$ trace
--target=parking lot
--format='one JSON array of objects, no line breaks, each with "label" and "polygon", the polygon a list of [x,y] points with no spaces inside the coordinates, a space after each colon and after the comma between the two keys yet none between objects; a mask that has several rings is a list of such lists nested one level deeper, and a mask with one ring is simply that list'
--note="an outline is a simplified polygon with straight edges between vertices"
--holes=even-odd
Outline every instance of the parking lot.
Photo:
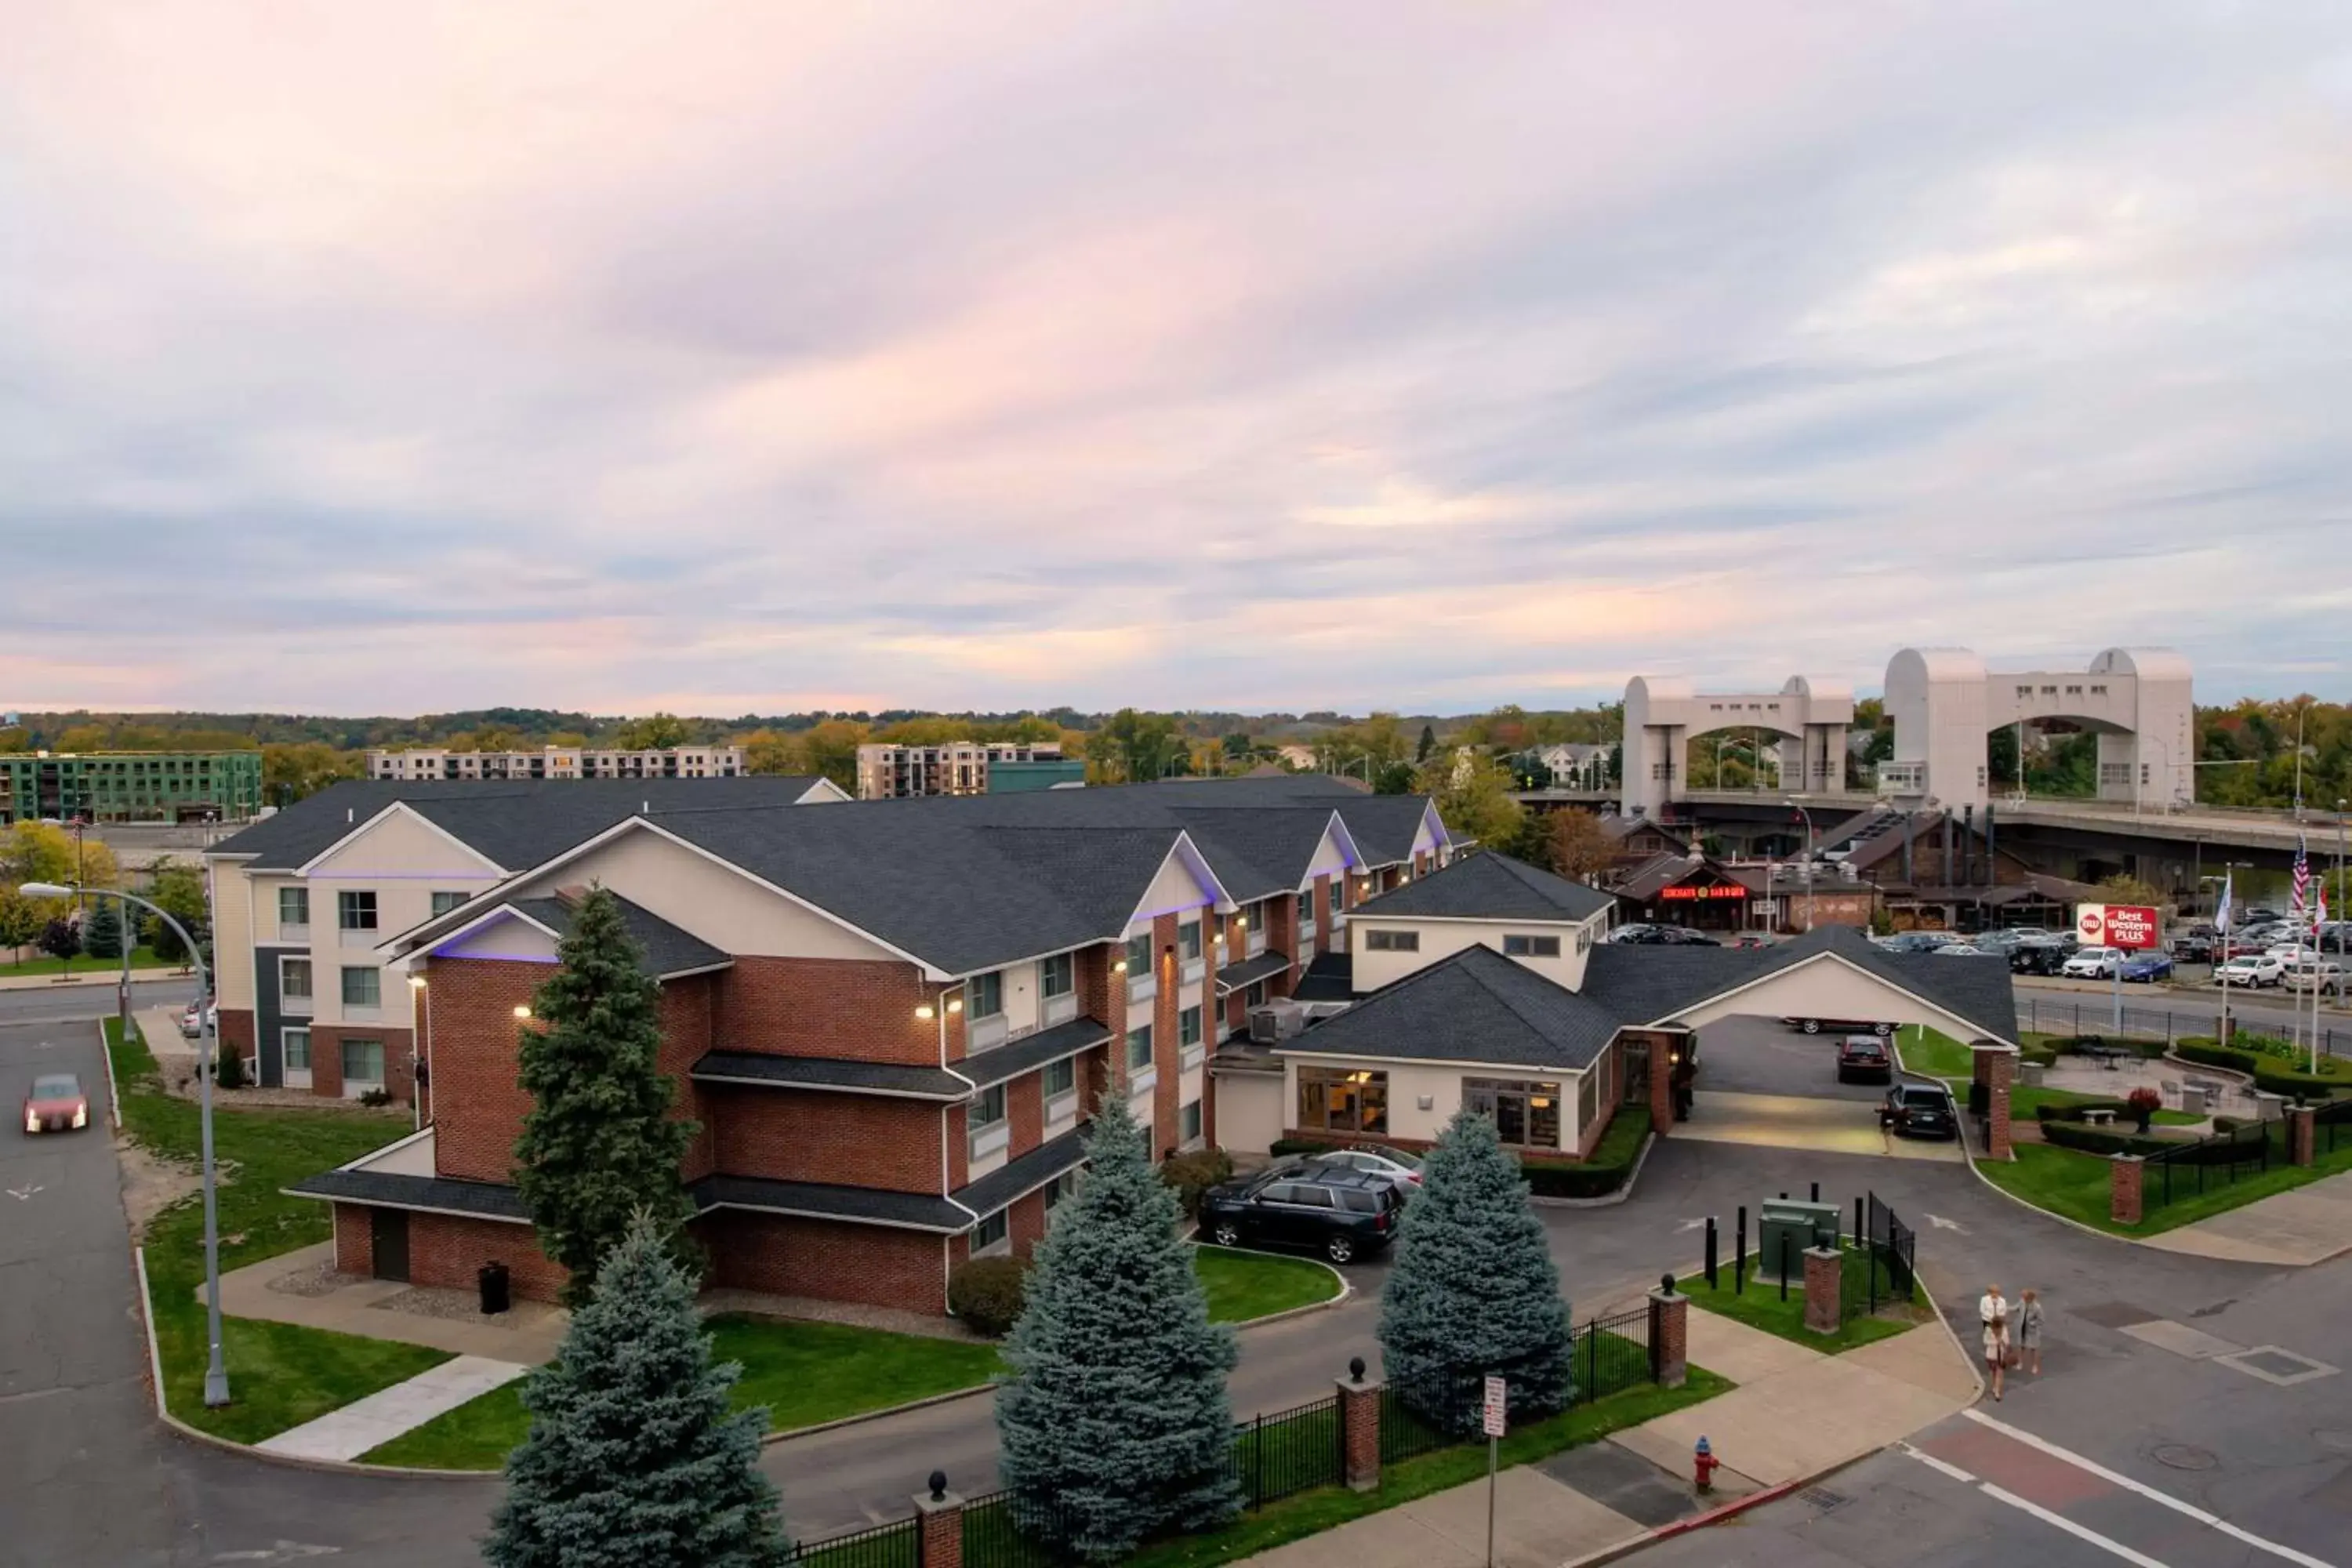
[{"label": "parking lot", "polygon": [[1963,1159],[1957,1141],[1892,1137],[1879,1129],[1875,1109],[1885,1095],[1885,1085],[1839,1082],[1836,1068],[1839,1032],[1808,1036],[1793,1031],[1775,1017],[1740,1016],[1710,1024],[1699,1035],[1699,1075],[1690,1120],[1677,1126],[1674,1135],[1702,1141],[1956,1163]]}]

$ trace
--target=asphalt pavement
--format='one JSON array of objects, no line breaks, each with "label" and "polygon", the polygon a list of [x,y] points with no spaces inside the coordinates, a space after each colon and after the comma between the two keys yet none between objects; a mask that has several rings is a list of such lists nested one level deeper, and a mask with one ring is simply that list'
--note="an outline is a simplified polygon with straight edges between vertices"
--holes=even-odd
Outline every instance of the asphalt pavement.
[{"label": "asphalt pavement", "polygon": [[[113,1015],[116,1005],[116,988],[111,984],[79,984],[0,989],[0,1026],[19,1024],[53,1023],[94,1019]],[[194,998],[194,985],[192,976],[164,981],[139,982],[132,984],[133,1007],[183,1005]]]}]

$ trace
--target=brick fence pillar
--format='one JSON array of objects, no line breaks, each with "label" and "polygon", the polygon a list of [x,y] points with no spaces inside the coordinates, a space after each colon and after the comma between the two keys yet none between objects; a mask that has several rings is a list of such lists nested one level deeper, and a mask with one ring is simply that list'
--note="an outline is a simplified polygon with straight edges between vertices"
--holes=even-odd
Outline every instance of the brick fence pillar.
[{"label": "brick fence pillar", "polygon": [[1805,1326],[1809,1331],[1823,1334],[1836,1333],[1842,1323],[1842,1300],[1843,1252],[1837,1247],[1811,1247],[1804,1252]]},{"label": "brick fence pillar", "polygon": [[1987,1152],[1990,1158],[2007,1161],[2012,1158],[2011,1131],[2011,1088],[2015,1075],[2016,1055],[2008,1047],[1980,1043],[1973,1047],[1973,1080],[1988,1090]]},{"label": "brick fence pillar", "polygon": [[1670,1132],[1675,1120],[1672,1084],[1675,1051],[1666,1037],[1654,1034],[1649,1037],[1649,1103],[1653,1133],[1662,1137]]},{"label": "brick fence pillar", "polygon": [[919,1521],[919,1563],[922,1568],[962,1568],[963,1553],[962,1532],[963,1498],[946,1489],[944,1472],[934,1471],[929,1478],[929,1490],[914,1497]]},{"label": "brick fence pillar", "polygon": [[1666,1388],[1679,1388],[1686,1383],[1688,1298],[1675,1290],[1671,1275],[1664,1278],[1661,1288],[1649,1293],[1653,1373],[1656,1382]]},{"label": "brick fence pillar", "polygon": [[1363,1491],[1377,1489],[1381,1479],[1380,1421],[1382,1383],[1378,1379],[1366,1379],[1362,1358],[1350,1359],[1349,1376],[1338,1381],[1341,1437],[1343,1479],[1351,1490]]},{"label": "brick fence pillar", "polygon": [[2144,1158],[2137,1155],[2117,1153],[2112,1157],[2110,1172],[2110,1218],[2115,1224],[2137,1226],[2143,1217],[2143,1193]]},{"label": "brick fence pillar", "polygon": [[2287,1159],[2294,1166],[2310,1166],[2315,1159],[2315,1107],[2298,1103],[2286,1109],[2284,1115]]}]

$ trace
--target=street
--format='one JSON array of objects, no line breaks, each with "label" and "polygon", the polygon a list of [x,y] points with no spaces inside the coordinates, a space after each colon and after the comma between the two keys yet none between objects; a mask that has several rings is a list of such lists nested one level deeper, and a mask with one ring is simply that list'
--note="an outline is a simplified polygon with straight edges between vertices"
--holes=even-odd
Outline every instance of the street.
[{"label": "street", "polygon": [[[0,1026],[18,1024],[52,1023],[93,1019],[112,1014],[115,1005],[115,986],[111,984],[0,988]],[[176,977],[169,980],[135,982],[131,988],[134,1007],[184,1005],[194,997],[194,977]]]}]

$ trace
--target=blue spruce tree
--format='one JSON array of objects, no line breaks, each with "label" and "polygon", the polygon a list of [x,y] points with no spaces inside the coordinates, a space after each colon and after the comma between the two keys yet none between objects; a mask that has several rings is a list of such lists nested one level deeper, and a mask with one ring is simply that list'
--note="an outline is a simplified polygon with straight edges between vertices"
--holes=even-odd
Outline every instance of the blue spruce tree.
[{"label": "blue spruce tree", "polygon": [[1454,1117],[1424,1163],[1423,1184],[1406,1207],[1392,1268],[1383,1290],[1378,1331],[1387,1378],[1416,1413],[1453,1435],[1466,1436],[1478,1426],[1478,1386],[1485,1374],[1507,1377],[1513,1420],[1543,1415],[1564,1407],[1570,1396],[1570,1320],[1544,1227],[1533,1212],[1517,1163],[1501,1146],[1492,1121],[1466,1110]]},{"label": "blue spruce tree", "polygon": [[777,1568],[790,1560],[775,1490],[757,1468],[765,1409],[729,1412],[729,1395],[741,1368],[710,1363],[709,1343],[695,1310],[695,1279],[670,1257],[665,1226],[648,1214],[635,1220],[597,1273],[592,1299],[575,1310],[555,1362],[530,1374],[521,1397],[532,1418],[529,1435],[507,1459],[508,1494],[497,1510],[483,1550],[491,1568]]},{"label": "blue spruce tree", "polygon": [[1087,1141],[1090,1171],[1035,1251],[1023,1314],[1007,1341],[1005,1358],[1012,1369],[997,1397],[1002,1473],[1014,1495],[1014,1513],[1028,1533],[1087,1561],[1117,1559],[1156,1532],[1214,1529],[1239,1512],[1240,1492],[1232,1460],[1234,1435],[1225,1381],[1237,1354],[1230,1331],[1209,1321],[1205,1297],[1178,1232],[1179,1199],[1151,1169],[1142,1135],[1122,1100],[1105,1099]]}]

